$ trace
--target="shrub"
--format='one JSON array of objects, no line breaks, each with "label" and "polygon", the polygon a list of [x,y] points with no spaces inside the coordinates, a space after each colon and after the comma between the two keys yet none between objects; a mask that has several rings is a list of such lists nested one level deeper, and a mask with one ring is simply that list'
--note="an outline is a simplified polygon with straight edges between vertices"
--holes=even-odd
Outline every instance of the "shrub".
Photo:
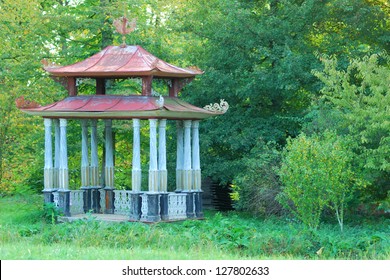
[{"label": "shrub", "polygon": [[233,197],[236,209],[245,211],[257,216],[264,216],[276,214],[280,214],[282,208],[278,201],[275,199],[280,191],[280,181],[277,173],[280,163],[280,153],[276,144],[272,142],[266,143],[264,141],[260,140],[251,152],[252,156],[247,159],[243,164],[243,171],[236,178],[233,185],[234,192]]},{"label": "shrub", "polygon": [[315,134],[308,138],[304,133],[294,140],[289,139],[284,154],[282,165],[280,171],[281,180],[283,183],[283,189],[279,199],[288,209],[310,229],[314,230],[318,227],[323,209],[327,206],[334,210],[341,230],[343,230],[344,212],[346,204],[350,199],[353,193],[354,187],[361,184],[352,168],[351,163],[353,157],[353,153],[348,147],[350,143],[347,139],[338,136],[333,132],[327,131],[322,135]]}]

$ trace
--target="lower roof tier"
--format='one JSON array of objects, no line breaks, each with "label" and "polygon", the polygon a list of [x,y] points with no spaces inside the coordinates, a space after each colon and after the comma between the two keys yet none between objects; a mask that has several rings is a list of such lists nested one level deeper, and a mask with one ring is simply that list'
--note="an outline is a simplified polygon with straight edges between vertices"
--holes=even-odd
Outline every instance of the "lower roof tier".
[{"label": "lower roof tier", "polygon": [[85,95],[81,96],[71,96],[59,101],[46,106],[28,107],[20,106],[20,109],[28,114],[50,118],[78,118],[121,119],[130,119],[134,118],[147,119],[155,118],[162,119],[203,119],[213,116],[223,114],[223,112],[213,111],[208,110],[194,106],[187,102],[181,100],[175,97],[162,96],[158,97],[152,96],[128,95],[129,96],[119,95]]}]

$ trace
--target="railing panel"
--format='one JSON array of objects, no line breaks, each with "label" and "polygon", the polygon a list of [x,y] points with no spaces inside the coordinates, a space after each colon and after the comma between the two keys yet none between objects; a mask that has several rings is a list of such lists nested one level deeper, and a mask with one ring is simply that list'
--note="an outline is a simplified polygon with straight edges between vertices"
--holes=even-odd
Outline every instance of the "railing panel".
[{"label": "railing panel", "polygon": [[83,198],[84,190],[72,190],[70,193],[70,211],[71,215],[75,215],[84,213],[84,200]]},{"label": "railing panel", "polygon": [[170,220],[186,219],[186,194],[180,194],[172,193],[168,195],[168,215]]},{"label": "railing panel", "polygon": [[114,214],[126,215],[130,215],[131,207],[131,191],[121,190],[114,190],[115,195],[114,208]]}]

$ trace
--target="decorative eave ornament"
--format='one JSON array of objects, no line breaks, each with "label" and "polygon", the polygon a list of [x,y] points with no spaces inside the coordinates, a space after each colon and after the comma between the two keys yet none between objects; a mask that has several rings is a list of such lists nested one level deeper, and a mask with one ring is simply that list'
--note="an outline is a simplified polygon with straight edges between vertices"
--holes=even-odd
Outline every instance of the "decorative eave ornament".
[{"label": "decorative eave ornament", "polygon": [[132,19],[131,23],[125,16],[121,17],[121,18],[114,20],[113,24],[115,27],[117,32],[122,35],[122,43],[121,47],[126,47],[126,44],[125,39],[126,39],[125,35],[129,34],[135,30],[136,26],[136,19]]},{"label": "decorative eave ornament", "polygon": [[223,99],[221,99],[219,104],[217,103],[212,104],[204,106],[204,109],[212,112],[223,113],[223,114],[227,112],[229,108],[229,106],[228,102]]}]

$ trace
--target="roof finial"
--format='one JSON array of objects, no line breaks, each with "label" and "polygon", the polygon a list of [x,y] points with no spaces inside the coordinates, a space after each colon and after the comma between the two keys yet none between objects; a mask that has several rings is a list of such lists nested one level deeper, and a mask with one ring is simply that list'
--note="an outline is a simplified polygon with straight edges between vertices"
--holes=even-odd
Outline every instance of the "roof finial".
[{"label": "roof finial", "polygon": [[115,20],[114,20],[113,24],[115,27],[117,32],[123,35],[122,38],[122,43],[121,47],[125,47],[126,45],[125,39],[125,35],[130,33],[135,30],[136,26],[136,18],[132,19],[132,20],[130,23],[128,20],[125,16],[123,16],[119,18]]}]

